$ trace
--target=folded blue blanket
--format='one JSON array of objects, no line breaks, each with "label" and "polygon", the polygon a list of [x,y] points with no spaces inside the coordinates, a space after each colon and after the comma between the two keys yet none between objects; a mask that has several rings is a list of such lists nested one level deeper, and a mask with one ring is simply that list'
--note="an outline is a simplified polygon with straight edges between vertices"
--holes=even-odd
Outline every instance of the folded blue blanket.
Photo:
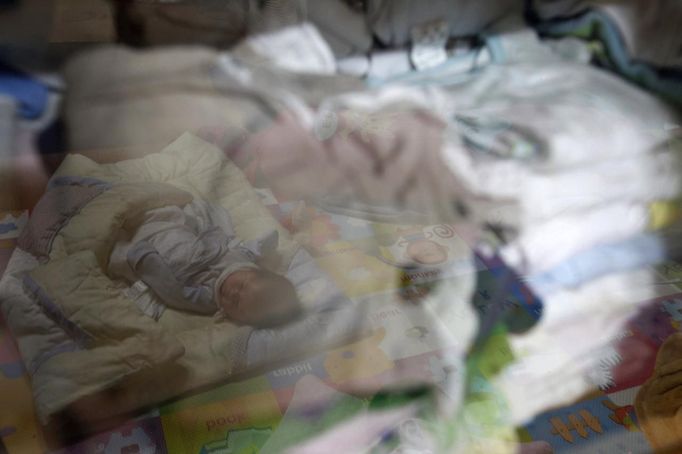
[{"label": "folded blue blanket", "polygon": [[624,240],[608,244],[603,244],[575,255],[549,271],[529,277],[525,281],[536,291],[543,296],[564,288],[575,288],[587,282],[612,273],[623,272],[662,262],[666,257],[667,252],[664,238],[655,234],[648,233],[637,235]]}]

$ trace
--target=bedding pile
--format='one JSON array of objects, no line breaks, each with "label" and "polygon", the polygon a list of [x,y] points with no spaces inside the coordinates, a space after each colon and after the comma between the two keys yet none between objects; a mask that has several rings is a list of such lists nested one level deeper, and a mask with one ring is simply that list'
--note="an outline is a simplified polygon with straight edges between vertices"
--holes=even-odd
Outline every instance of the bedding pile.
[{"label": "bedding pile", "polygon": [[[308,114],[317,118],[305,139],[293,140],[299,132],[285,120],[252,136],[245,145],[257,157],[266,179],[276,187],[287,163],[275,141],[286,136],[293,162],[303,162],[301,150],[309,150],[304,161],[318,171],[314,185],[326,208],[346,209],[349,205],[371,218],[379,215],[377,203],[457,218],[481,227],[480,255],[492,261],[499,260],[521,277],[527,287],[543,305],[535,315],[538,323],[528,332],[508,336],[511,364],[491,379],[505,401],[509,424],[522,424],[547,407],[567,403],[594,388],[609,386],[612,367],[621,360],[613,346],[625,322],[636,314],[639,306],[657,296],[656,281],[650,267],[680,253],[676,240],[679,219],[680,171],[679,112],[669,104],[605,72],[586,65],[582,53],[566,53],[562,45],[541,43],[533,31],[521,30],[487,38],[485,44],[492,61],[472,74],[453,64],[373,81],[374,91],[341,95],[324,101]],[[324,173],[324,159],[334,159],[335,169],[386,166],[397,181],[416,183],[400,200],[392,198],[401,186],[379,171],[365,180],[361,171],[353,174],[354,182],[337,176],[334,186],[326,192],[335,176]],[[404,104],[421,107],[443,122],[446,138],[440,151],[454,181],[427,164],[440,144],[432,139],[440,128],[404,108]],[[431,179],[431,198],[419,199],[420,173]],[[454,214],[438,204],[442,196],[450,197],[463,207]],[[407,173],[399,161],[408,155],[421,157]],[[304,169],[288,170],[289,178],[306,182]],[[381,162],[388,143],[394,160]],[[369,153],[353,153],[353,145],[373,150]],[[293,190],[290,182],[281,186],[283,194]],[[411,140],[419,144],[419,152],[410,148]],[[439,185],[444,180],[457,191]]]},{"label": "bedding pile", "polygon": [[[515,429],[541,412],[611,383],[611,369],[620,359],[614,346],[623,325],[660,291],[651,266],[678,256],[682,185],[679,113],[672,104],[643,90],[648,88],[675,101],[677,79],[662,71],[654,77],[610,46],[603,64],[637,81],[640,87],[592,65],[594,44],[584,42],[583,22],[549,21],[586,10],[572,2],[530,2],[541,32],[556,39],[543,40],[517,18],[501,23],[512,2],[501,2],[492,16],[468,29],[448,15],[447,25],[413,29],[415,17],[402,2],[369,1],[362,7],[336,5],[350,21],[372,12],[366,35],[380,38],[385,46],[409,46],[396,52],[370,51],[369,41],[325,40],[336,24],[304,24],[250,37],[226,53],[188,47],[139,52],[111,46],[80,55],[65,70],[72,91],[66,105],[71,145],[77,150],[118,147],[165,148],[163,152],[115,164],[99,165],[81,156],[70,155],[52,180],[2,281],[3,309],[30,371],[39,412],[45,418],[77,398],[123,382],[130,392],[122,407],[152,404],[254,367],[267,366],[294,352],[353,338],[350,348],[332,351],[331,357],[359,356],[358,367],[385,364],[385,353],[400,351],[406,342],[380,332],[359,336],[367,324],[365,305],[396,298],[389,290],[408,288],[406,275],[437,273],[442,282],[409,299],[418,309],[406,311],[436,336],[446,371],[437,384],[398,369],[370,382],[350,380],[345,369],[331,371],[346,392],[372,396],[361,404],[351,398],[349,406],[363,410],[329,416],[329,425],[295,439],[280,431],[267,448],[304,452],[392,452],[396,449],[462,453],[514,452],[517,439]],[[143,314],[103,272],[117,227],[138,210],[190,203],[193,198],[217,202],[231,213],[237,233],[251,239],[278,230],[280,261],[272,266],[289,277],[303,296],[308,288],[310,317],[280,331],[253,331],[166,309],[157,322]],[[379,233],[360,245],[315,243],[317,231],[301,229],[294,238],[264,210],[251,186],[270,189],[278,200],[307,204],[334,214],[403,227],[397,239]],[[412,226],[450,225],[464,241],[456,246],[439,244],[437,230]],[[581,20],[625,20],[616,7],[593,6]],[[628,49],[653,64],[673,63],[629,42]],[[451,2],[438,2],[434,11],[421,11],[417,19],[426,21]],[[473,282],[476,270],[489,271],[495,283]],[[291,410],[289,423],[300,426],[306,409]],[[460,263],[440,259],[444,249],[464,257]],[[608,32],[597,37],[610,45],[616,43]],[[290,226],[293,232],[307,223],[301,218]],[[330,393],[320,391],[319,400],[329,402]],[[470,15],[484,19],[470,2]],[[446,49],[450,37],[463,41]],[[315,259],[298,242],[317,252]]]},{"label": "bedding pile", "polygon": [[[514,272],[533,296],[527,310],[536,325],[527,332],[508,335],[508,367],[486,378],[507,408],[497,420],[509,425],[523,424],[544,408],[569,401],[609,380],[610,367],[619,360],[611,342],[641,303],[656,296],[651,274],[645,267],[663,260],[669,251],[667,229],[677,220],[680,158],[673,131],[665,128],[680,121],[677,112],[666,103],[610,74],[586,65],[584,54],[541,42],[531,29],[486,36],[483,43],[491,59],[473,69],[455,63],[370,81],[375,88],[360,90],[347,77],[334,74],[335,63],[320,36],[310,24],[248,39],[238,49],[220,56],[204,55],[215,87],[226,87],[264,113],[234,122],[225,117],[212,133],[213,139],[252,176],[285,200],[306,199],[333,211],[349,210],[369,219],[440,219],[474,227],[470,242],[492,270],[502,264]],[[70,107],[75,120],[89,114],[130,118],[141,104],[152,110],[166,94],[110,105],[103,101],[82,106],[76,93]],[[70,69],[76,81],[101,70],[92,63],[114,55],[122,61],[141,62],[140,55],[112,48],[80,59]],[[448,334],[458,342],[453,361],[461,363],[473,341],[477,323],[466,316]],[[111,138],[132,137],[120,131],[87,136],[102,123],[90,120],[91,127],[73,130],[74,143],[90,147],[109,145]],[[121,64],[169,81],[173,79],[156,69],[182,61],[161,50],[149,65]],[[166,137],[178,111],[170,103],[158,115],[145,135]],[[287,59],[267,44],[287,37],[308,67],[287,68]],[[84,88],[82,93],[111,92],[125,86],[129,76],[126,69],[106,76],[118,83]],[[424,306],[447,311],[447,297],[439,293]],[[481,327],[496,323],[480,313]],[[229,112],[256,112],[253,107]]]},{"label": "bedding pile", "polygon": [[[325,208],[354,207],[368,217],[381,216],[375,206],[382,204],[472,223],[481,228],[481,256],[496,257],[516,272],[544,306],[539,322],[530,332],[510,337],[510,347],[516,361],[494,380],[509,400],[511,420],[516,424],[526,421],[543,408],[570,400],[596,386],[603,386],[609,381],[610,365],[619,361],[611,343],[625,322],[636,313],[638,305],[656,296],[653,278],[648,267],[680,252],[675,243],[679,210],[681,152],[676,129],[680,114],[669,104],[607,73],[585,64],[579,56],[567,55],[540,41],[532,30],[521,30],[487,38],[486,45],[494,59],[475,73],[463,74],[459,66],[442,66],[381,81],[374,79],[375,90],[331,97],[306,113],[314,119],[306,134],[288,117],[252,135],[240,151],[255,156],[268,183],[285,194],[304,192],[296,184],[311,184]],[[334,161],[334,170],[349,169],[334,175],[324,171],[327,158]],[[441,159],[449,175],[433,165]],[[293,162],[305,162],[307,167],[285,167]],[[375,173],[357,171],[363,168],[381,168]],[[307,118],[300,113],[298,123],[305,125]],[[428,184],[428,191],[420,192],[421,184]],[[405,181],[413,184],[402,192]]]},{"label": "bedding pile", "polygon": [[508,63],[489,68],[475,79],[447,89],[457,106],[453,131],[456,136],[444,153],[451,171],[474,196],[469,209],[495,235],[490,250],[523,277],[527,285],[543,302],[542,318],[529,333],[509,339],[517,361],[498,378],[510,400],[514,420],[522,421],[550,403],[555,404],[558,385],[581,393],[609,378],[601,372],[600,362],[614,362],[609,345],[623,323],[635,313],[637,305],[655,296],[651,274],[646,268],[680,252],[675,239],[678,232],[681,154],[676,132],[665,127],[679,123],[679,114],[666,103],[608,74],[557,55],[522,31],[502,37],[498,44]]}]

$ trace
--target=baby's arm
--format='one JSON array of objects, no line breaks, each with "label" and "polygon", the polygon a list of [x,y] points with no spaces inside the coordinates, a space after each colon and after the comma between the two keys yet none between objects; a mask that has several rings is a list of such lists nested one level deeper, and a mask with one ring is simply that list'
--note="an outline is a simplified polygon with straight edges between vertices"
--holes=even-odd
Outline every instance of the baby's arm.
[{"label": "baby's arm", "polygon": [[149,286],[156,295],[168,306],[179,310],[210,315],[216,312],[217,307],[213,299],[213,289],[205,286],[198,286],[194,287],[184,286],[176,277],[172,270],[150,243],[143,241],[132,247],[127,256],[128,263],[139,279]]},{"label": "baby's arm", "polygon": [[279,234],[275,229],[264,234],[260,237],[252,240],[241,240],[235,237],[230,243],[231,250],[236,250],[249,256],[254,261],[259,258],[265,257],[276,252],[279,242]]}]

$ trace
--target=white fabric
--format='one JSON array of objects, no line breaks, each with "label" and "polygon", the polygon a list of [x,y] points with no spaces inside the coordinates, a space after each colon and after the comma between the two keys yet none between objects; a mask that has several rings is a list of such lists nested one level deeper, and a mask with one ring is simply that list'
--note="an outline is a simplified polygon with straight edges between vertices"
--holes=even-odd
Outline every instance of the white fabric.
[{"label": "white fabric", "polygon": [[601,206],[596,209],[573,212],[551,219],[543,223],[537,223],[522,230],[519,236],[500,250],[503,258],[522,273],[533,274],[547,270],[574,255],[598,244],[622,240],[646,229],[649,221],[647,205],[627,202],[616,202],[611,204]]},{"label": "white fabric", "polygon": [[641,150],[649,150],[653,152],[600,161],[596,154],[592,164],[551,171],[535,169],[530,165],[518,161],[506,160],[478,159],[461,146],[449,146],[450,158],[459,178],[467,183],[474,192],[487,197],[501,199],[515,198],[519,200],[522,211],[521,222],[525,225],[532,225],[540,221],[547,220],[566,212],[585,209],[622,200],[645,202],[674,198],[682,191],[682,181],[679,177],[682,167],[679,153],[671,149],[656,153],[652,148],[655,144],[653,140],[646,146],[642,145]]},{"label": "white fabric", "polygon": [[267,60],[268,64],[289,71],[322,74],[333,74],[336,70],[335,59],[330,47],[320,34],[317,28],[309,24],[302,24],[267,33],[259,34],[249,37],[241,44]]},{"label": "white fabric", "polygon": [[522,335],[512,335],[509,340],[511,349],[517,360],[495,379],[509,401],[513,423],[521,425],[549,406],[567,404],[578,395],[588,392],[595,387],[595,372],[605,355],[612,354],[611,346],[621,332],[624,325],[635,313],[637,308],[642,302],[663,294],[665,289],[653,287],[653,276],[648,270],[604,277],[575,290],[559,292],[545,299],[543,318],[531,331]]},{"label": "white fabric", "polygon": [[580,64],[558,60],[538,66],[537,62],[496,65],[486,68],[480,76],[467,83],[449,88],[458,114],[478,118],[488,118],[526,128],[545,141],[548,157],[533,165],[542,170],[558,170],[573,166],[649,152],[665,144],[666,135],[662,125],[677,123],[681,116],[664,102],[608,73]]}]

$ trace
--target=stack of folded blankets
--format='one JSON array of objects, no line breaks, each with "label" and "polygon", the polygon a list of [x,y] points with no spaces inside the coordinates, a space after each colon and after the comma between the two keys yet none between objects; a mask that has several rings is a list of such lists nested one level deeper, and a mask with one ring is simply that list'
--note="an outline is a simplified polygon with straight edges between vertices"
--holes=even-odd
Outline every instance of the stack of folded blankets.
[{"label": "stack of folded blankets", "polygon": [[[618,77],[556,52],[533,33],[523,31],[485,40],[495,51],[493,62],[481,70],[465,74],[448,74],[447,65],[370,91],[333,73],[333,63],[314,66],[308,62],[327,62],[330,55],[314,30],[305,28],[306,38],[295,48],[306,75],[297,77],[270,69],[269,65],[292,70],[288,55],[263,55],[267,63],[251,64],[239,48],[212,65],[213,54],[205,57],[216,86],[246,105],[253,99],[278,102],[271,121],[252,122],[248,108],[228,110],[217,122],[239,114],[241,124],[266,124],[250,135],[238,152],[252,155],[271,188],[318,197],[326,191],[342,203],[379,201],[393,197],[405,205],[414,200],[424,208],[456,205],[460,216],[496,234],[491,251],[526,281],[544,304],[542,316],[531,330],[508,337],[515,360],[492,380],[509,406],[508,423],[519,426],[544,409],[574,400],[604,381],[603,362],[614,358],[612,345],[626,321],[636,313],[638,306],[656,296],[652,272],[648,269],[674,251],[674,231],[682,186],[679,114],[665,102]],[[82,118],[91,117],[91,102],[86,109],[71,101],[71,124],[89,125],[71,136],[81,147],[111,136],[111,121],[98,126]],[[144,131],[129,122],[126,138],[135,130],[146,137],[153,131],[176,132],[169,125],[188,128],[186,110],[173,119],[173,109],[157,109],[156,126],[144,121]],[[250,44],[254,53],[272,48],[262,36]],[[134,116],[136,104],[116,112],[119,119]],[[419,199],[420,184],[435,191]],[[379,435],[394,421],[377,423]],[[424,183],[425,172],[432,171],[434,178]],[[458,203],[441,196],[448,192]],[[466,339],[466,331],[452,333]],[[271,72],[280,78],[261,76]],[[450,303],[452,295],[440,295]],[[455,452],[474,452],[464,447]]]},{"label": "stack of folded blankets", "polygon": [[457,181],[467,190],[466,204],[472,216],[495,233],[494,252],[519,274],[543,302],[544,310],[539,322],[527,333],[511,336],[509,342],[516,361],[494,380],[509,402],[512,422],[520,425],[548,407],[568,402],[609,379],[605,365],[614,363],[612,343],[639,306],[657,295],[650,266],[675,253],[675,224],[679,217],[679,195],[682,188],[682,151],[678,113],[661,100],[608,73],[541,52],[524,52],[522,57],[503,65],[494,65],[469,82],[448,89],[456,112],[444,155]]},{"label": "stack of folded blankets", "polygon": [[[675,251],[675,228],[680,212],[678,199],[682,193],[682,151],[679,138],[680,114],[663,100],[609,73],[589,66],[584,60],[554,51],[559,43],[542,43],[534,32],[525,30],[486,38],[487,45],[495,48],[495,62],[464,77],[440,68],[400,78],[400,85],[389,81],[374,90],[329,99],[309,114],[321,118],[326,110],[339,113],[358,110],[379,119],[393,104],[394,112],[408,104],[427,110],[446,124],[440,156],[451,176],[449,193],[463,218],[493,233],[494,239],[481,247],[502,260],[544,304],[541,318],[528,332],[509,335],[508,342],[515,360],[486,384],[502,397],[508,410],[505,419],[510,426],[521,425],[548,408],[570,402],[600,385],[608,385],[609,369],[618,359],[613,345],[627,321],[636,314],[639,307],[657,295],[652,267]],[[434,144],[422,135],[431,129],[415,121],[398,127],[389,123],[405,151],[427,162]],[[336,154],[338,168],[353,161],[354,178],[362,178],[360,153],[352,154],[353,141],[343,140],[345,153]],[[340,140],[325,134],[318,138],[327,148],[311,143],[308,169]],[[454,452],[473,452],[463,439]],[[464,401],[460,411],[466,421],[471,402]],[[362,151],[381,141],[368,140]],[[341,187],[351,192],[354,180]],[[325,180],[317,185],[306,183],[323,191]],[[262,158],[268,166],[278,161]],[[377,172],[373,177],[379,181],[384,174]],[[433,193],[431,199],[437,199],[443,194]]]},{"label": "stack of folded blankets", "polygon": [[[299,120],[310,136],[317,132],[317,141],[303,134],[300,145],[288,147],[286,156],[278,146],[258,146],[263,173],[275,183],[279,164],[294,162],[291,156],[306,155],[305,165],[284,167],[289,190],[296,180],[317,194],[334,185],[324,179],[328,155],[336,150],[334,169],[350,168],[349,175],[335,175],[339,190],[334,194],[343,203],[360,202],[359,180],[371,196],[396,188],[396,169],[403,169],[405,182],[416,172],[433,168],[418,161],[428,161],[437,147],[450,179],[448,191],[434,181],[435,190],[422,208],[436,210],[444,193],[457,198],[454,203],[462,217],[495,234],[495,241],[486,244],[491,253],[501,258],[543,302],[542,316],[531,330],[508,337],[514,361],[492,380],[509,405],[508,423],[520,426],[547,408],[569,402],[608,381],[609,367],[618,359],[612,344],[639,307],[657,295],[652,268],[674,251],[675,227],[680,211],[678,199],[682,193],[682,151],[679,138],[681,120],[678,111],[666,102],[615,75],[587,65],[580,53],[561,53],[561,43],[542,43],[532,29],[486,37],[485,43],[496,54],[491,65],[465,75],[448,73],[447,65],[382,84],[376,89],[329,97],[318,106],[300,105],[296,114],[313,120]],[[343,134],[322,134],[314,127],[326,112],[333,112],[333,130],[346,112],[359,112],[371,119],[367,141],[348,140]],[[382,138],[392,137],[415,166],[407,170],[391,160],[391,172],[367,172],[371,147],[379,147]],[[441,133],[431,122],[415,120],[414,108],[425,110],[446,124],[442,143],[427,135]],[[296,129],[283,120],[259,137],[287,138],[292,144]],[[318,175],[296,178],[313,168],[321,169]],[[401,112],[413,122],[400,122]],[[381,132],[384,118],[388,132]],[[434,178],[444,175],[434,170]]]}]

